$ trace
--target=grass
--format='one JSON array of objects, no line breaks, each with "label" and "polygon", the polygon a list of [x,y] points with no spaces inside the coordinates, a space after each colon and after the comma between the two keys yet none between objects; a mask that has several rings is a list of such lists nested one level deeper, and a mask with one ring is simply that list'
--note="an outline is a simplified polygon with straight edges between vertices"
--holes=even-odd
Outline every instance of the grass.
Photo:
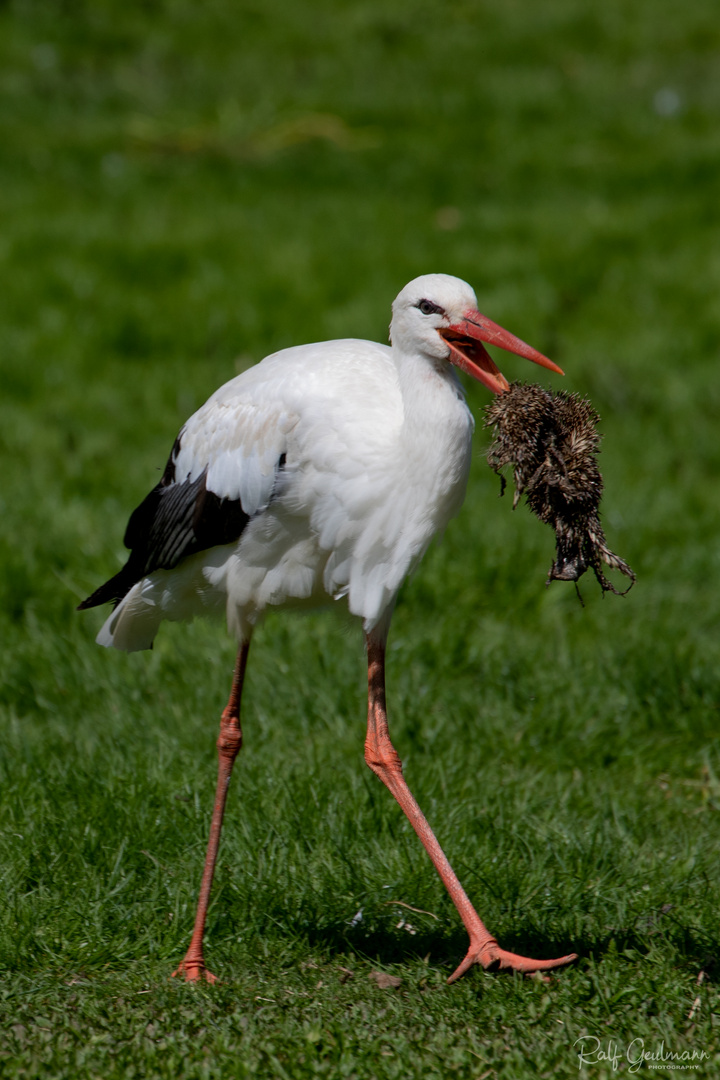
[{"label": "grass", "polygon": [[[712,1076],[720,1061],[718,975],[720,752],[718,709],[720,328],[717,190],[720,32],[710,0],[456,2],[226,3],[9,0],[0,7],[0,260],[1,470],[0,565],[0,877],[0,1074],[9,1077],[520,1077],[578,1075],[578,1038],[591,1036],[606,1056],[584,1065],[583,1075],[609,1078],[613,1045],[627,1071],[629,1046],[702,1054],[699,1073]],[[607,540],[636,569],[639,583],[626,599],[604,597],[588,581],[582,609],[570,587],[542,588],[553,538],[522,509],[512,515],[482,457],[488,438],[480,428],[466,508],[401,594],[390,643],[391,726],[411,785],[484,919],[506,946],[549,956],[575,948],[582,960],[547,984],[474,972],[450,988],[444,981],[465,950],[463,929],[421,849],[389,795],[363,765],[364,675],[360,631],[327,614],[270,616],[254,640],[244,711],[245,746],[233,782],[205,948],[221,985],[199,990],[167,980],[188,941],[211,810],[217,723],[228,689],[234,648],[222,627],[165,626],[151,655],[110,655],[92,643],[100,618],[75,615],[74,605],[119,565],[126,516],[150,487],[184,418],[235,371],[284,344],[348,335],[385,339],[391,297],[415,274],[438,270],[462,275],[474,284],[483,310],[561,363],[568,388],[588,394],[603,417]],[[399,989],[381,989],[370,975],[378,969],[402,979]],[[520,361],[507,362],[508,376],[529,376]],[[469,389],[478,415],[486,397]]]}]

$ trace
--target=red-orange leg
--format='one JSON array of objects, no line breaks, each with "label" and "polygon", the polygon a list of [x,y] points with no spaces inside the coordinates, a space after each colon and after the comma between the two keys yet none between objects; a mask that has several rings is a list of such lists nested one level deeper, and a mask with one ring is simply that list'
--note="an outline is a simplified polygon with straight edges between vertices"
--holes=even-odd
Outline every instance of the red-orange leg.
[{"label": "red-orange leg", "polygon": [[402,774],[402,765],[389,737],[385,689],[385,648],[383,642],[373,641],[368,635],[368,725],[365,746],[365,761],[388,788],[406,815],[418,835],[449,893],[470,936],[470,943],[466,957],[448,980],[451,984],[477,962],[486,970],[512,970],[526,973],[546,970],[566,965],[577,959],[577,954],[571,954],[557,959],[537,960],[517,955],[502,949],[481,921],[405,781]]},{"label": "red-orange leg", "polygon": [[242,744],[242,732],[240,722],[240,711],[242,690],[249,648],[249,640],[240,645],[235,666],[232,687],[228,703],[222,714],[217,744],[218,754],[218,776],[213,814],[193,933],[189,947],[184,959],[172,976],[183,976],[186,981],[194,982],[203,979],[210,983],[216,982],[218,978],[206,968],[203,953],[203,937],[219,844],[227,793],[233,766]]}]

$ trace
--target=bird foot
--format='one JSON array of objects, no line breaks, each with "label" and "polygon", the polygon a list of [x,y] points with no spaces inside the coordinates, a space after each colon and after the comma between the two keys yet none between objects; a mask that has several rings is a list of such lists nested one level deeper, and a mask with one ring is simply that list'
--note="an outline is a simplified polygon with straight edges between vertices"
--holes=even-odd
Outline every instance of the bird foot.
[{"label": "bird foot", "polygon": [[185,981],[195,983],[203,980],[210,984],[214,984],[219,981],[217,977],[205,967],[204,960],[200,959],[186,957],[172,974],[173,978],[177,977],[184,978]]},{"label": "bird foot", "polygon": [[578,954],[572,953],[560,958],[543,960],[537,960],[518,955],[501,948],[492,938],[479,945],[471,940],[467,955],[457,969],[448,979],[448,983],[452,983],[463,975],[474,964],[480,964],[485,971],[514,971],[524,974],[545,971],[567,965],[578,959]]}]

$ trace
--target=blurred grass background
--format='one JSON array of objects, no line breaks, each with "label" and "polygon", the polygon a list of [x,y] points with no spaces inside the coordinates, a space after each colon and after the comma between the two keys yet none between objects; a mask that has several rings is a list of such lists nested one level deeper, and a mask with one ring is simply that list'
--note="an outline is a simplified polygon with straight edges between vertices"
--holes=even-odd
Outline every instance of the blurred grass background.
[{"label": "blurred grass background", "polygon": [[[6,0],[0,7],[0,672],[0,870],[0,1071],[10,1077],[577,1076],[577,1037],[703,1052],[707,1076],[717,1067],[719,590],[720,250],[720,23],[711,0],[591,0],[313,3],[164,0]],[[414,835],[362,761],[365,686],[360,634],[329,615],[271,616],[255,639],[245,702],[245,747],[234,777],[206,944],[209,963],[225,983],[201,991],[167,982],[188,941],[213,798],[216,729],[235,652],[222,627],[164,627],[153,654],[120,657],[93,645],[101,615],[76,616],[74,605],[120,566],[126,517],[154,482],[180,424],[218,385],[272,349],[341,335],[386,339],[390,300],[417,273],[457,273],[475,286],[481,310],[557,360],[568,373],[561,385],[589,395],[603,418],[604,521],[610,545],[633,564],[639,583],[624,601],[583,582],[584,610],[569,586],[542,587],[554,540],[523,508],[512,514],[483,458],[488,439],[480,424],[466,508],[402,593],[391,636],[390,703],[393,732],[411,784],[482,916],[506,946],[550,956],[575,948],[584,959],[547,985],[474,973],[450,989],[443,982],[464,951],[463,930]],[[399,991],[381,990],[367,975],[378,966],[402,978]],[[503,363],[507,377],[532,377],[520,360]],[[478,420],[487,395],[468,388]]]}]

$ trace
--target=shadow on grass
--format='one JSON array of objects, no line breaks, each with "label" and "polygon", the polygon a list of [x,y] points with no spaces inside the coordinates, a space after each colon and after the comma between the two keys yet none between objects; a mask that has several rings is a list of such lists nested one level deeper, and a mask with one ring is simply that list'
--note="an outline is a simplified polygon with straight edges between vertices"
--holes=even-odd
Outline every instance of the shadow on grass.
[{"label": "shadow on grass", "polygon": [[655,951],[669,950],[676,955],[676,967],[688,967],[695,971],[702,970],[707,980],[716,981],[720,976],[720,941],[692,928],[675,922],[661,929],[625,928],[615,930],[611,928],[604,934],[588,940],[575,947],[581,956],[599,963],[608,957],[625,954],[628,959],[648,957]]},{"label": "shadow on grass", "polygon": [[[419,929],[412,935],[385,928],[350,932],[346,926],[338,925],[329,927],[305,929],[304,934],[310,948],[318,948],[330,954],[344,955],[349,951],[380,964],[405,964],[430,958],[432,965],[448,969],[448,975],[457,967],[466,954],[468,946],[468,936],[462,928],[449,930],[442,927],[424,930]],[[554,940],[528,934],[502,940],[503,947],[537,959],[559,957],[578,950],[576,944],[568,940]]]},{"label": "shadow on grass", "polygon": [[[502,935],[500,943],[507,950],[537,959],[559,957],[574,952],[578,954],[577,966],[582,968],[586,962],[602,963],[618,956],[640,963],[658,950],[674,953],[676,967],[703,971],[707,980],[720,980],[720,942],[665,915],[659,914],[654,924],[627,928],[608,928],[603,934],[587,934],[573,939],[565,937],[553,938],[533,932],[532,928],[519,928],[517,933]],[[447,969],[449,975],[466,955],[468,939],[463,928],[420,928],[412,935],[387,927],[349,929],[344,923],[324,927],[306,926],[299,931],[309,950],[316,949],[339,958],[350,952],[380,965],[406,964],[429,959],[433,966]]]}]

